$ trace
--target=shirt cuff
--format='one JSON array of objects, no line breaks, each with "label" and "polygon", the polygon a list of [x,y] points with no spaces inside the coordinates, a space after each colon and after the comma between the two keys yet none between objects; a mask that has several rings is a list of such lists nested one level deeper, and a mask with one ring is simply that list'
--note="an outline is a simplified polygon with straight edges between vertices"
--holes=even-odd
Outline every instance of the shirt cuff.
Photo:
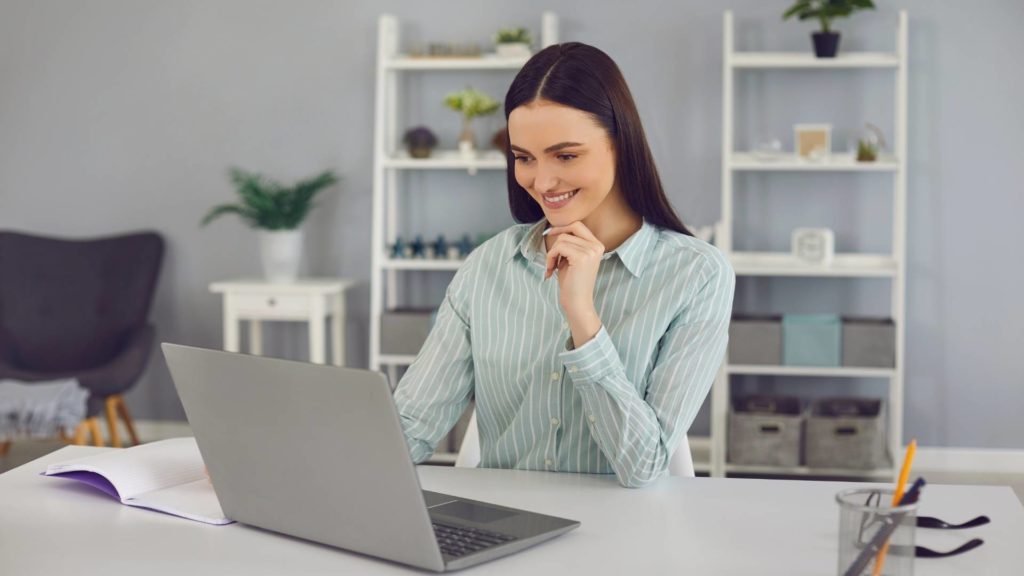
[{"label": "shirt cuff", "polygon": [[604,326],[602,326],[598,333],[590,340],[578,348],[568,350],[559,354],[561,360],[574,384],[579,385],[594,385],[609,375],[617,371],[623,370],[622,362],[614,345]]}]

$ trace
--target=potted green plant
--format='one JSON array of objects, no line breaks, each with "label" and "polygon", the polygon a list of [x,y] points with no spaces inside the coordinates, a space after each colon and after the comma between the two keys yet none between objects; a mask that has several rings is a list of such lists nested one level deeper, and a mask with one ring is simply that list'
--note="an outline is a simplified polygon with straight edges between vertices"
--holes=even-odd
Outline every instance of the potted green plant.
[{"label": "potted green plant", "polygon": [[499,103],[488,95],[472,88],[468,88],[462,91],[453,93],[446,96],[444,104],[454,111],[461,113],[463,118],[463,128],[459,138],[459,150],[463,156],[472,157],[475,152],[475,139],[472,127],[472,120],[477,117],[492,114],[498,109]]},{"label": "potted green plant", "polygon": [[431,154],[432,149],[437,145],[437,139],[434,133],[426,127],[422,126],[418,126],[407,130],[403,137],[403,143],[405,143],[410,156],[414,158],[428,158]]},{"label": "potted green plant", "polygon": [[832,20],[848,17],[856,11],[876,8],[871,0],[797,0],[783,15],[784,20],[797,16],[799,20],[817,19],[821,25],[821,30],[812,34],[816,57],[827,58],[835,57],[839,46],[840,34],[831,28]]},{"label": "potted green plant", "polygon": [[302,236],[300,227],[313,205],[313,201],[317,194],[338,181],[337,176],[329,170],[288,187],[260,175],[232,167],[229,175],[242,202],[238,204],[224,204],[213,207],[202,220],[200,225],[205,226],[223,214],[237,214],[251,227],[259,231],[263,269],[266,279],[272,282],[291,282],[297,278],[302,249]]},{"label": "potted green plant", "polygon": [[878,157],[880,151],[884,149],[886,145],[884,135],[878,127],[870,123],[865,123],[865,134],[858,140],[856,159],[859,162],[874,162]]},{"label": "potted green plant", "polygon": [[495,37],[496,52],[499,57],[518,58],[528,58],[531,54],[531,37],[527,28],[504,28],[499,30]]}]

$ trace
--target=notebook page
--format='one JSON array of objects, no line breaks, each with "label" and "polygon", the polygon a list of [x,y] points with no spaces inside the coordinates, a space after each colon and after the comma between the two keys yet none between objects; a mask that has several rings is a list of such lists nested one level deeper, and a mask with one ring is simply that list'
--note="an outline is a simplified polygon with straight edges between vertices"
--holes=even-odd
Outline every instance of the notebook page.
[{"label": "notebook page", "polygon": [[93,472],[106,477],[116,489],[122,501],[152,491],[205,478],[204,463],[193,437],[170,439],[107,452],[49,465],[45,472],[46,476],[75,471]]},{"label": "notebook page", "polygon": [[213,487],[208,478],[198,480],[143,494],[137,497],[123,501],[127,505],[151,509],[210,524],[226,524],[234,522],[225,517]]}]

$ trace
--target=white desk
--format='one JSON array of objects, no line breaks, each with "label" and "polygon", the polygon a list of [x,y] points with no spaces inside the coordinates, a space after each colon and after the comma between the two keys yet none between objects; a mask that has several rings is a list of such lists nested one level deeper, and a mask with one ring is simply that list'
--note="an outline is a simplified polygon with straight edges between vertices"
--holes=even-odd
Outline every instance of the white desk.
[{"label": "white desk", "polygon": [[239,321],[249,320],[250,353],[257,355],[262,354],[262,321],[268,320],[285,321],[307,321],[309,328],[310,362],[321,364],[326,362],[325,339],[325,321],[329,315],[332,319],[332,361],[337,366],[344,366],[344,331],[345,311],[344,292],[354,285],[353,281],[341,279],[301,279],[291,283],[272,283],[256,280],[244,280],[217,282],[210,285],[211,292],[223,294],[223,326],[225,351],[240,352],[239,331]]},{"label": "white desk", "polygon": [[[534,548],[462,572],[492,575],[594,575],[729,574],[830,575],[836,573],[838,513],[833,494],[851,484],[825,482],[694,478],[664,478],[655,485],[639,490],[620,488],[611,477],[550,473],[420,466],[422,487],[581,520],[582,527]],[[236,524],[224,527],[211,526],[121,505],[92,488],[69,481],[37,476],[47,463],[106,449],[85,447],[69,447],[0,476],[0,574],[47,575],[89,572],[113,576],[205,574],[417,574],[416,570]],[[916,575],[986,574],[999,575],[1020,574],[1024,563],[1024,507],[1008,487],[929,485],[922,496],[921,512],[958,522],[982,513],[992,517],[992,524],[956,533],[920,530],[918,543],[945,550],[973,537],[982,537],[986,544],[960,557],[916,560]]]}]

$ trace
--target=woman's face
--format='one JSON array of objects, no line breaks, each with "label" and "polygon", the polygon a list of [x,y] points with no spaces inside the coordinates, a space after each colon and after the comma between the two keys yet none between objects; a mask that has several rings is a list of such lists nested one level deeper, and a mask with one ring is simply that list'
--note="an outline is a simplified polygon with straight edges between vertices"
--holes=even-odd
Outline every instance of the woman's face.
[{"label": "woman's face", "polygon": [[588,113],[545,100],[538,100],[515,108],[509,116],[508,127],[512,152],[515,157],[515,179],[542,208],[548,222],[554,226],[563,226],[601,212],[598,208],[611,196],[619,194],[615,176],[615,151],[606,131]]}]

